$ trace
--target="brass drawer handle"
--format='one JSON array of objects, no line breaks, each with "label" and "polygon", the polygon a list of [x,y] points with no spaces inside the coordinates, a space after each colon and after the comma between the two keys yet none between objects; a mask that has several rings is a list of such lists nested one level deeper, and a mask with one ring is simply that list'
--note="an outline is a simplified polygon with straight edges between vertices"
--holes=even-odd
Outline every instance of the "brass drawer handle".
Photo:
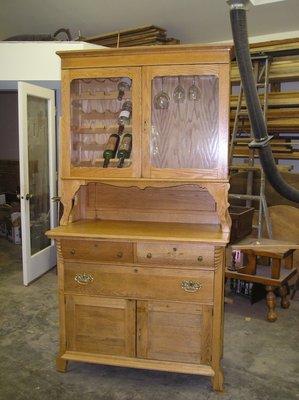
[{"label": "brass drawer handle", "polygon": [[202,288],[202,284],[198,282],[194,281],[182,281],[181,286],[184,291],[191,293],[193,293],[201,289]]},{"label": "brass drawer handle", "polygon": [[93,282],[94,279],[92,275],[90,274],[85,273],[81,274],[76,274],[74,279],[75,279],[76,282],[80,284],[85,285],[89,283]]},{"label": "brass drawer handle", "polygon": [[123,251],[122,253],[121,251],[117,253],[117,257],[120,258],[124,257],[123,256]]},{"label": "brass drawer handle", "polygon": [[75,255],[75,249],[71,249],[70,252],[71,255]]},{"label": "brass drawer handle", "polygon": [[149,259],[153,258],[152,257],[152,254],[150,253],[149,253],[145,256]]},{"label": "brass drawer handle", "polygon": [[197,260],[200,262],[203,261],[203,257],[202,256],[198,256]]}]

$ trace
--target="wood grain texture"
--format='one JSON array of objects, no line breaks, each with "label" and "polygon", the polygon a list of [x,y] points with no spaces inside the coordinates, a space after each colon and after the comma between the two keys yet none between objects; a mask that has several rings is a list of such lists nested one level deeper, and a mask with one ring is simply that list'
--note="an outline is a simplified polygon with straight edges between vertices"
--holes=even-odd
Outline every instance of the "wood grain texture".
[{"label": "wood grain texture", "polygon": [[214,247],[205,245],[174,243],[137,243],[137,262],[141,263],[161,265],[190,265],[203,266],[205,267],[214,265]]},{"label": "wood grain texture", "polygon": [[119,220],[163,222],[200,223],[206,223],[217,224],[219,221],[214,200],[210,194],[205,190],[195,185],[180,186],[169,188],[155,188],[149,187],[143,190],[136,187],[125,188],[112,186],[99,183],[89,183],[87,186],[87,196],[84,209],[86,212],[86,218],[90,219]]},{"label": "wood grain texture", "polygon": [[65,259],[76,260],[83,260],[99,262],[112,262],[116,263],[125,262],[133,262],[133,245],[132,243],[89,240],[82,241],[80,240],[72,240],[64,239],[61,240],[62,250],[62,254]]},{"label": "wood grain texture", "polygon": [[[131,299],[155,299],[194,302],[201,302],[207,304],[211,304],[213,300],[213,279],[214,275],[213,271],[208,270],[190,269],[156,268],[141,266],[126,266],[102,265],[90,263],[74,262],[67,261],[65,264],[65,293],[97,295],[109,297],[119,297]],[[199,289],[193,292],[187,292],[181,287],[184,281],[199,283]],[[75,278],[81,274],[86,274],[92,277],[92,281],[86,284],[79,284]]]},{"label": "wood grain texture", "polygon": [[202,305],[193,304],[183,304],[167,302],[150,301],[146,302],[141,302],[140,308],[137,301],[137,329],[139,329],[137,345],[137,357],[166,361],[184,362],[200,364],[202,348],[201,345],[203,327],[202,318]]},{"label": "wood grain texture", "polygon": [[45,233],[50,237],[55,238],[61,238],[65,237],[76,238],[105,239],[113,239],[114,241],[123,240],[127,241],[136,240],[155,241],[182,242],[207,243],[212,244],[227,243],[228,239],[226,234],[224,234],[219,226],[210,224],[194,224],[172,223],[149,222],[135,221],[122,221],[116,220],[112,221],[90,220],[82,220],[63,226],[57,227]]},{"label": "wood grain texture", "polygon": [[98,298],[79,296],[66,296],[66,309],[67,317],[66,328],[68,339],[67,350],[74,351],[85,351],[97,354],[108,354],[124,356],[135,356],[135,302],[131,300],[127,300],[106,298]]},{"label": "wood grain texture", "polygon": [[[201,75],[191,76],[182,75],[179,79],[175,76],[156,77],[152,80],[151,129],[151,165],[156,168],[185,169],[183,168],[200,169],[213,169],[217,166],[218,144],[218,102],[219,92],[218,77],[210,75],[200,76]],[[157,110],[155,107],[155,97],[161,92],[162,88],[170,96],[169,109]],[[188,90],[194,82],[199,91],[200,100],[196,101],[188,100]],[[183,88],[186,99],[181,103],[176,103],[174,99],[174,93],[178,85]]]},{"label": "wood grain texture", "polygon": [[160,371],[177,372],[181,373],[201,375],[206,376],[213,376],[214,372],[212,368],[206,365],[185,363],[179,362],[167,362],[167,361],[133,358],[117,356],[100,355],[91,353],[82,352],[66,351],[61,358],[64,360],[74,361],[78,361],[90,363],[102,364],[135,368],[155,370]]}]

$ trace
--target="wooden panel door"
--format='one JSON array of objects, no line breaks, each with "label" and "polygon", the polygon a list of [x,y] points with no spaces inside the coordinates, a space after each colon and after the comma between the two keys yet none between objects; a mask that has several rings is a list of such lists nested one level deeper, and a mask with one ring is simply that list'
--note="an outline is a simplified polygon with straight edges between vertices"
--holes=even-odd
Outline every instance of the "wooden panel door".
[{"label": "wooden panel door", "polygon": [[[61,153],[63,154],[61,167],[62,177],[70,177],[80,179],[89,179],[121,177],[140,177],[141,151],[141,69],[137,67],[77,69],[62,72],[63,95],[62,102],[62,130]],[[120,167],[116,153],[110,160],[108,166],[104,168],[104,161],[103,154],[108,142],[111,151],[117,143],[119,148],[125,135],[132,135],[132,150],[130,155]],[[123,128],[119,131],[119,115],[125,104],[131,104],[131,113],[126,111],[126,117],[123,121]],[[129,85],[120,96],[119,85],[125,79]],[[120,137],[120,141],[110,138],[114,133]]]},{"label": "wooden panel door", "polygon": [[66,326],[67,350],[97,354],[127,356],[135,356],[135,301],[131,300],[106,298],[100,298],[84,296],[72,296],[68,295],[66,298]]},{"label": "wooden panel door", "polygon": [[211,179],[218,179],[227,178],[227,162],[229,107],[229,72],[228,65],[212,64],[208,65],[162,66],[143,67],[143,107],[144,111],[143,130],[143,153],[142,176],[148,178]]},{"label": "wooden panel door", "polygon": [[211,357],[212,310],[212,306],[197,304],[181,303],[158,301],[137,301],[137,357],[142,358],[167,361],[202,364],[209,364]]}]

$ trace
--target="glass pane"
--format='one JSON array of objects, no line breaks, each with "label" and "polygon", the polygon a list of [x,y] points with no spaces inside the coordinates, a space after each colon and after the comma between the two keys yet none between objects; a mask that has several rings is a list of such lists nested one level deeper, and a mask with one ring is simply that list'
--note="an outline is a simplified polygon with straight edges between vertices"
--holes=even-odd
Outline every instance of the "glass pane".
[{"label": "glass pane", "polygon": [[218,77],[204,75],[202,76],[173,76],[155,77],[152,81],[152,106],[151,129],[151,165],[157,168],[188,168],[211,169],[216,168],[218,148]]},{"label": "glass pane", "polygon": [[71,158],[73,166],[107,168],[117,168],[129,167],[131,163],[132,135],[132,127],[131,123],[132,115],[131,90],[132,83],[130,78],[126,77],[116,77],[112,78],[77,79],[72,81],[71,86]]},{"label": "glass pane", "polygon": [[43,233],[50,228],[50,205],[49,182],[49,169],[48,146],[48,103],[46,99],[39,98],[34,96],[28,95],[27,100],[28,137],[28,153],[29,175],[29,194],[32,196],[30,200],[30,228],[31,250],[32,255],[49,246],[51,242]]}]

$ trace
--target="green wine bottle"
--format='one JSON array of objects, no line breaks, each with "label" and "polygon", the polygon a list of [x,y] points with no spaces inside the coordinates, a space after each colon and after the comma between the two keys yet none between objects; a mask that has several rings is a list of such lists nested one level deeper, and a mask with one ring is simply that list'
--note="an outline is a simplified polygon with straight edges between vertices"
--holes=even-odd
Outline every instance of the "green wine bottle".
[{"label": "green wine bottle", "polygon": [[114,133],[115,134],[111,134],[106,144],[105,148],[103,152],[104,163],[103,164],[103,168],[107,168],[111,159],[115,157],[119,143],[120,139],[120,137],[118,134]]},{"label": "green wine bottle", "polygon": [[129,158],[131,154],[132,146],[132,134],[128,133],[123,136],[123,137],[117,153],[117,157],[119,160],[119,162],[117,166],[118,168],[122,168],[124,163],[124,160]]}]

